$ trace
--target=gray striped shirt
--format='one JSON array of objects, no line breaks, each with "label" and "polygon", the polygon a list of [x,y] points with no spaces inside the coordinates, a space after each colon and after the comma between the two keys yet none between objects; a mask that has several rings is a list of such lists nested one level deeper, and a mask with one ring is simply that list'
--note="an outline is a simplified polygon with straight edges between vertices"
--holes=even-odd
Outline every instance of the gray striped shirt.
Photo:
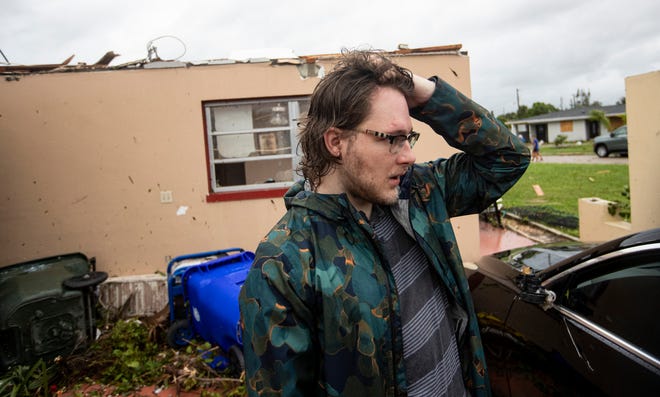
[{"label": "gray striped shirt", "polygon": [[404,357],[409,396],[467,396],[461,373],[460,361],[452,321],[446,314],[448,303],[444,287],[435,273],[431,271],[429,263],[423,252],[414,239],[410,237],[392,215],[388,208],[374,207],[371,223],[374,229],[381,252],[392,270],[400,300],[402,323]]}]

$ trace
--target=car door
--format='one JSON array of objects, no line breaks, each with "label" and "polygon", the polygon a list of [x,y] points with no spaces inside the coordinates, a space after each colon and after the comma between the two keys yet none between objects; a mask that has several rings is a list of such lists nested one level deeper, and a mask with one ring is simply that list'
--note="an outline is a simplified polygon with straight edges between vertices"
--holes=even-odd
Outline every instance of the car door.
[{"label": "car door", "polygon": [[609,395],[655,395],[660,389],[660,318],[660,249],[656,249],[617,256],[593,266],[588,266],[572,275],[567,288],[554,306],[564,317],[565,329],[581,362],[575,368],[587,379]]},{"label": "car door", "polygon": [[627,126],[622,126],[613,132],[610,146],[609,150],[610,152],[617,151],[627,151]]}]

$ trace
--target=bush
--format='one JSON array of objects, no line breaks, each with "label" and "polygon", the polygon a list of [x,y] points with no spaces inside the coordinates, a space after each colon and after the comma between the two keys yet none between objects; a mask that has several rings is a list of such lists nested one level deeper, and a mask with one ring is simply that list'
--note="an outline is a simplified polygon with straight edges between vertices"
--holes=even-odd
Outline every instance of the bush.
[{"label": "bush", "polygon": [[630,204],[630,191],[628,185],[624,185],[623,191],[621,192],[621,196],[623,196],[623,200],[619,201],[619,200],[612,202],[608,205],[608,210],[609,214],[613,216],[617,214],[622,217],[625,221],[629,222],[631,213]]},{"label": "bush", "polygon": [[19,397],[28,396],[49,396],[51,391],[51,383],[56,377],[56,370],[53,365],[47,366],[43,359],[39,359],[33,366],[21,365],[14,366],[0,377],[0,395],[5,396]]},{"label": "bush", "polygon": [[568,137],[565,135],[564,135],[561,134],[556,137],[554,142],[555,146],[560,146],[565,143],[567,142]]},{"label": "bush", "polygon": [[57,384],[65,390],[76,390],[84,385],[95,384],[112,391],[113,395],[127,395],[149,385],[161,387],[173,386],[180,391],[200,390],[203,396],[245,396],[244,377],[238,378],[225,372],[217,372],[209,364],[217,350],[207,342],[193,340],[184,351],[177,351],[164,344],[163,323],[155,322],[154,318],[135,319],[119,320],[112,324],[106,324],[103,332],[90,348],[83,353],[63,358],[58,362],[60,378]]}]

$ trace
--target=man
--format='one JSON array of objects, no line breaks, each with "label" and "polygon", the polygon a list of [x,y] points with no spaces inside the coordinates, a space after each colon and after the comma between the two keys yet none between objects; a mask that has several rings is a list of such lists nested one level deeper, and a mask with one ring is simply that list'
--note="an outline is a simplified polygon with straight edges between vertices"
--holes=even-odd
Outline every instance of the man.
[{"label": "man", "polygon": [[[261,242],[240,296],[248,395],[319,396],[434,396],[489,395],[490,389],[477,322],[458,249],[449,217],[478,213],[489,206],[517,181],[529,163],[529,150],[488,112],[439,79],[424,80],[373,52],[348,52],[314,90],[306,120],[302,124],[300,143],[304,156],[300,166],[306,181],[297,183],[284,195],[288,211]],[[412,148],[420,135],[413,131],[410,115],[430,125],[447,143],[466,152],[417,166]]]}]

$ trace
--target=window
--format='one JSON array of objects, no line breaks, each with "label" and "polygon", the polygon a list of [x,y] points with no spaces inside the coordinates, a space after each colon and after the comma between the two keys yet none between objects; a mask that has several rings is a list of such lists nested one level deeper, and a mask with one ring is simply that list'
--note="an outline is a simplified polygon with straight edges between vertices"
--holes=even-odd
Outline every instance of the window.
[{"label": "window", "polygon": [[309,98],[285,98],[231,102],[212,102],[204,104],[206,121],[211,193],[223,193],[260,191],[277,188],[285,189],[293,183],[295,176],[295,169],[300,159],[296,153],[297,141],[297,123],[306,113],[309,107]]},{"label": "window", "polygon": [[657,337],[660,333],[660,325],[655,317],[660,309],[660,263],[657,258],[657,252],[648,256],[629,257],[621,261],[615,261],[607,266],[608,270],[584,275],[576,278],[574,287],[568,289],[566,305],[586,318],[634,344],[657,356],[660,352],[660,344]]},{"label": "window", "polygon": [[573,132],[573,121],[571,120],[567,120],[565,121],[561,121],[560,124],[560,132]]},{"label": "window", "polygon": [[612,132],[612,136],[615,137],[620,137],[627,136],[627,126],[625,125],[623,126],[618,128]]}]

